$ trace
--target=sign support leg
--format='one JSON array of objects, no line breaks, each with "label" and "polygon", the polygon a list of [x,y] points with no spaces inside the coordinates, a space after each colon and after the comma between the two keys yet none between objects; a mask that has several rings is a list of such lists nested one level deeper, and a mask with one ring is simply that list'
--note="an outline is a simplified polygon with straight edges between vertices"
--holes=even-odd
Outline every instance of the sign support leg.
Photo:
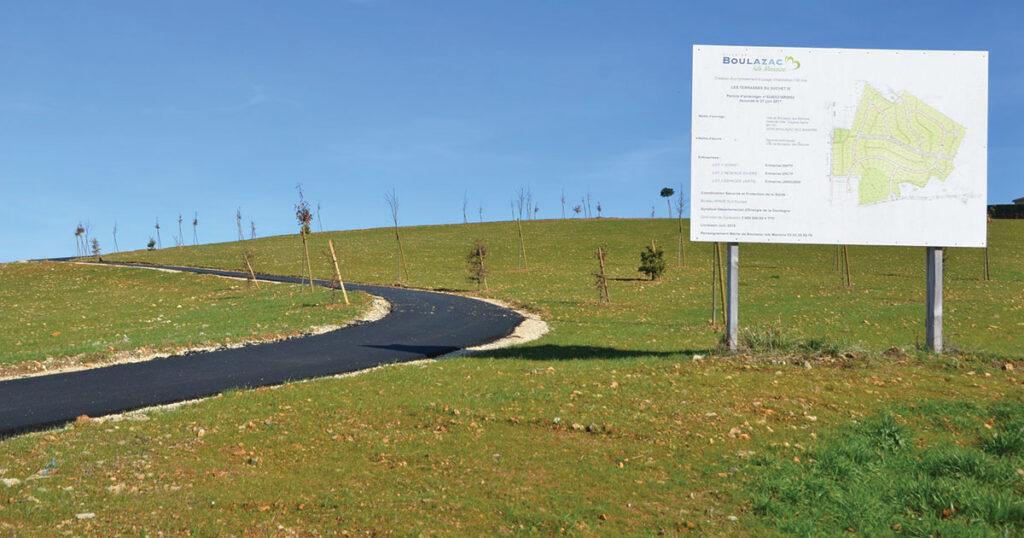
[{"label": "sign support leg", "polygon": [[739,243],[728,243],[727,248],[727,295],[728,305],[725,310],[727,314],[727,337],[730,350],[734,351],[738,350],[738,281],[739,247]]},{"label": "sign support leg", "polygon": [[926,255],[927,259],[926,344],[929,349],[936,353],[941,353],[943,349],[942,328],[942,292],[943,270],[943,249],[939,247],[927,247]]}]

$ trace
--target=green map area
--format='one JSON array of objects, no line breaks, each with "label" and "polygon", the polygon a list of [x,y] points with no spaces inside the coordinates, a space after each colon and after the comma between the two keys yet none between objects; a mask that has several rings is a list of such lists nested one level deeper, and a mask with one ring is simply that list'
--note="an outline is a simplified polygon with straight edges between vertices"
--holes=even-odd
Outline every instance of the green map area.
[{"label": "green map area", "polygon": [[877,89],[865,84],[852,127],[848,129],[836,128],[833,133],[832,176],[860,176],[858,193],[860,205],[900,198],[900,184],[908,184],[923,187],[933,178],[944,181],[953,170],[953,160],[957,153],[966,128],[905,91],[894,100],[887,99]]}]

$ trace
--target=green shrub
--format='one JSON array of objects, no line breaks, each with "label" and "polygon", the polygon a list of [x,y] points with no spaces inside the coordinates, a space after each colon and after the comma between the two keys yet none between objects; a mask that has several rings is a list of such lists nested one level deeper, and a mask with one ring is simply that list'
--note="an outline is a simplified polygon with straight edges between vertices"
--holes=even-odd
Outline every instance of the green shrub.
[{"label": "green shrub", "polygon": [[652,245],[644,248],[640,255],[641,262],[638,271],[644,274],[651,280],[656,280],[664,273],[666,266],[664,259],[664,252],[661,248],[656,246],[652,240]]}]

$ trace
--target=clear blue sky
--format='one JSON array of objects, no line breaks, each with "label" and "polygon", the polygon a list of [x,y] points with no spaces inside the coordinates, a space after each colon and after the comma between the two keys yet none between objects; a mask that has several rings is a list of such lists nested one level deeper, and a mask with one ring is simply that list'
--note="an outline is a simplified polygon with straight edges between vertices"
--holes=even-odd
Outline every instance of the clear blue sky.
[{"label": "clear blue sky", "polygon": [[689,184],[690,47],[695,43],[824,47],[990,50],[989,201],[1003,204],[1024,193],[1024,45],[1021,2],[852,3],[848,8],[836,2],[536,1],[419,1],[385,0],[293,2],[205,1],[3,2],[0,6],[0,261],[75,254],[74,227],[82,220],[109,252],[115,221],[121,250],[143,248],[158,217],[164,246],[172,245],[179,212],[185,217],[185,241],[192,243],[191,217],[198,210],[201,242],[234,240],[236,207],[256,223],[258,236],[295,232],[296,184],[302,182],[308,200],[321,204],[325,230],[387,226],[384,191],[397,189],[402,225],[461,222],[463,193],[468,194],[471,219],[509,219],[509,201],[518,187],[531,188],[544,218],[559,217],[562,188],[571,203],[589,192],[609,216],[638,217],[666,214],[659,188]]}]

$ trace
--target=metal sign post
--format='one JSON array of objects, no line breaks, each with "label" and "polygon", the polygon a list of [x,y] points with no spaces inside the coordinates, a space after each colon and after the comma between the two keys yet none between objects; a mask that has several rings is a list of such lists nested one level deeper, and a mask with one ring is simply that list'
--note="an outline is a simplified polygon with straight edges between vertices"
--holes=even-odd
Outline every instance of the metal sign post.
[{"label": "metal sign post", "polygon": [[727,304],[726,311],[727,317],[726,326],[729,349],[735,352],[738,348],[738,285],[739,243],[732,242],[727,244]]},{"label": "metal sign post", "polygon": [[943,269],[943,249],[939,247],[927,247],[926,255],[927,261],[926,344],[929,349],[936,353],[941,353],[943,349],[942,334],[942,291]]}]

